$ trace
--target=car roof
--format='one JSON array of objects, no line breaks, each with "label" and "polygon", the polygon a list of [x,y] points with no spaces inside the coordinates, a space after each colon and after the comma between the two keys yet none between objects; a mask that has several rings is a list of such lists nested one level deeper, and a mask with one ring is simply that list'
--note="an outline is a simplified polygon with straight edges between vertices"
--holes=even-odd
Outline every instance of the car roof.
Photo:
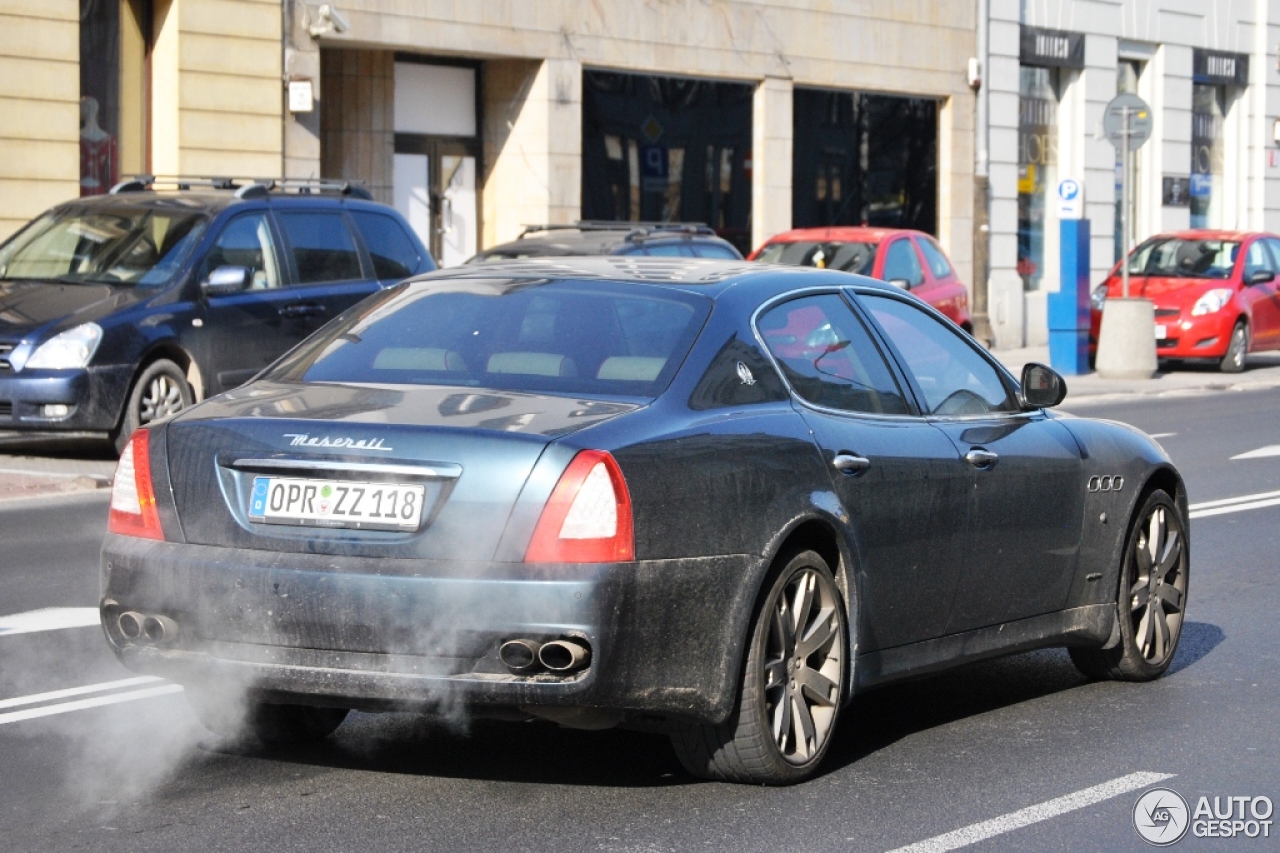
[{"label": "car roof", "polygon": [[530,248],[540,256],[552,256],[607,255],[626,245],[643,245],[661,242],[704,242],[731,246],[706,226],[699,223],[677,223],[585,222],[567,226],[531,226],[515,240],[493,246],[477,254],[477,258],[518,252]]},{"label": "car roof", "polygon": [[823,227],[799,228],[780,233],[767,239],[765,243],[817,241],[879,242],[891,236],[902,234],[912,234],[920,236],[929,236],[917,230],[910,229],[864,226],[828,226]]},{"label": "car roof", "polygon": [[275,206],[306,206],[329,207],[340,204],[386,209],[386,205],[353,196],[334,193],[314,193],[265,194],[239,198],[234,191],[223,191],[208,189],[189,190],[143,190],[87,196],[67,201],[57,207],[58,209],[103,210],[118,210],[124,208],[178,209],[215,215],[231,207],[252,202],[263,202]]},{"label": "car roof", "polygon": [[780,293],[806,287],[829,286],[865,286],[901,293],[899,289],[878,280],[842,272],[778,264],[730,260],[664,257],[603,255],[526,259],[453,267],[413,277],[408,282],[429,282],[464,279],[508,282],[514,285],[535,281],[572,280],[604,280],[667,287],[700,293],[714,298],[736,285],[747,281],[771,283],[769,289]]}]

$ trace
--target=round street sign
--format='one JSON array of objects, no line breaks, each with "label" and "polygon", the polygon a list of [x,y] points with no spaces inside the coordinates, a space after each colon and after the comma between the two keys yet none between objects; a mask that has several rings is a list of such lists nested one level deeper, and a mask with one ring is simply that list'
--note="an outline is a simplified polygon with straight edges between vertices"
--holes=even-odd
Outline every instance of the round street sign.
[{"label": "round street sign", "polygon": [[1108,140],[1117,148],[1123,146],[1124,126],[1127,114],[1129,130],[1129,150],[1136,150],[1150,138],[1152,130],[1152,116],[1150,107],[1139,96],[1129,93],[1121,93],[1109,102],[1104,110],[1103,127]]}]

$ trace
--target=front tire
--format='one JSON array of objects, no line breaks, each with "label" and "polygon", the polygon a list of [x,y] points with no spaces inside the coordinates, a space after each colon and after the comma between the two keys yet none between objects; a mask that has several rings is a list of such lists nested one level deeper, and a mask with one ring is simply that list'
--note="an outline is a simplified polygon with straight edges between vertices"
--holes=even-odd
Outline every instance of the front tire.
[{"label": "front tire", "polygon": [[1242,319],[1234,327],[1227,350],[1220,363],[1220,370],[1225,373],[1238,373],[1243,371],[1245,364],[1245,358],[1248,352],[1250,343],[1250,336],[1248,324]]},{"label": "front tire", "polygon": [[1080,671],[1091,678],[1130,681],[1150,681],[1162,675],[1171,664],[1180,637],[1187,594],[1189,555],[1184,521],[1173,499],[1162,490],[1155,490],[1143,502],[1127,541],[1120,576],[1116,617],[1119,621],[1120,641],[1113,649],[1070,648],[1071,659]]},{"label": "front tire", "polygon": [[134,430],[151,423],[174,415],[193,404],[193,394],[184,372],[173,362],[166,359],[159,359],[148,365],[134,382],[119,426],[112,439],[117,453],[122,453]]},{"label": "front tire", "polygon": [[751,633],[738,703],[729,718],[719,725],[685,721],[670,736],[681,763],[692,774],[706,778],[757,784],[780,785],[800,782],[813,774],[828,750],[844,694],[848,649],[844,604],[828,565],[815,551],[801,551],[788,559],[770,586]]}]

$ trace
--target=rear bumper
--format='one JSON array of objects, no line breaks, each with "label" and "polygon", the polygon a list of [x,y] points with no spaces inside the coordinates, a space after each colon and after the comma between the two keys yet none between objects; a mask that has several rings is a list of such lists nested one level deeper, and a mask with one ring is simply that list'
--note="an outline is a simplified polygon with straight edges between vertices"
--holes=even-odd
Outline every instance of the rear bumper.
[{"label": "rear bumper", "polygon": [[[74,432],[106,432],[116,427],[132,372],[130,366],[106,366],[75,370],[33,370],[0,373],[0,430],[36,431],[55,434]],[[68,414],[49,417],[43,413],[46,405],[62,405],[68,408]]]},{"label": "rear bumper", "polygon": [[[744,623],[726,615],[741,610],[729,603],[743,595],[755,561],[746,556],[574,566],[458,563],[289,554],[150,541],[108,535],[102,552],[104,629],[113,651],[128,668],[187,684],[225,684],[286,701],[357,708],[426,707],[445,701],[484,706],[561,706],[689,716],[716,722],[728,715],[736,697]],[[591,662],[578,673],[515,675],[503,668],[496,651],[503,640],[519,638],[542,640],[575,637],[591,646]],[[117,617],[125,610],[170,617],[180,626],[172,642],[128,641],[120,630]]]}]

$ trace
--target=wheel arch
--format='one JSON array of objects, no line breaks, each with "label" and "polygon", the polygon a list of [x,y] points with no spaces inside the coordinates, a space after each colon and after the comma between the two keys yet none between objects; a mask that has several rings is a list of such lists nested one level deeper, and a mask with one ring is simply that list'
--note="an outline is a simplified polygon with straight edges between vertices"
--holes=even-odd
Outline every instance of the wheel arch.
[{"label": "wheel arch", "polygon": [[169,360],[178,366],[185,374],[193,396],[193,401],[198,402],[204,398],[204,381],[198,365],[193,355],[173,339],[166,339],[152,343],[146,348],[139,359],[117,408],[115,422],[117,428],[122,424],[130,398],[139,378],[151,365],[160,360]]}]

